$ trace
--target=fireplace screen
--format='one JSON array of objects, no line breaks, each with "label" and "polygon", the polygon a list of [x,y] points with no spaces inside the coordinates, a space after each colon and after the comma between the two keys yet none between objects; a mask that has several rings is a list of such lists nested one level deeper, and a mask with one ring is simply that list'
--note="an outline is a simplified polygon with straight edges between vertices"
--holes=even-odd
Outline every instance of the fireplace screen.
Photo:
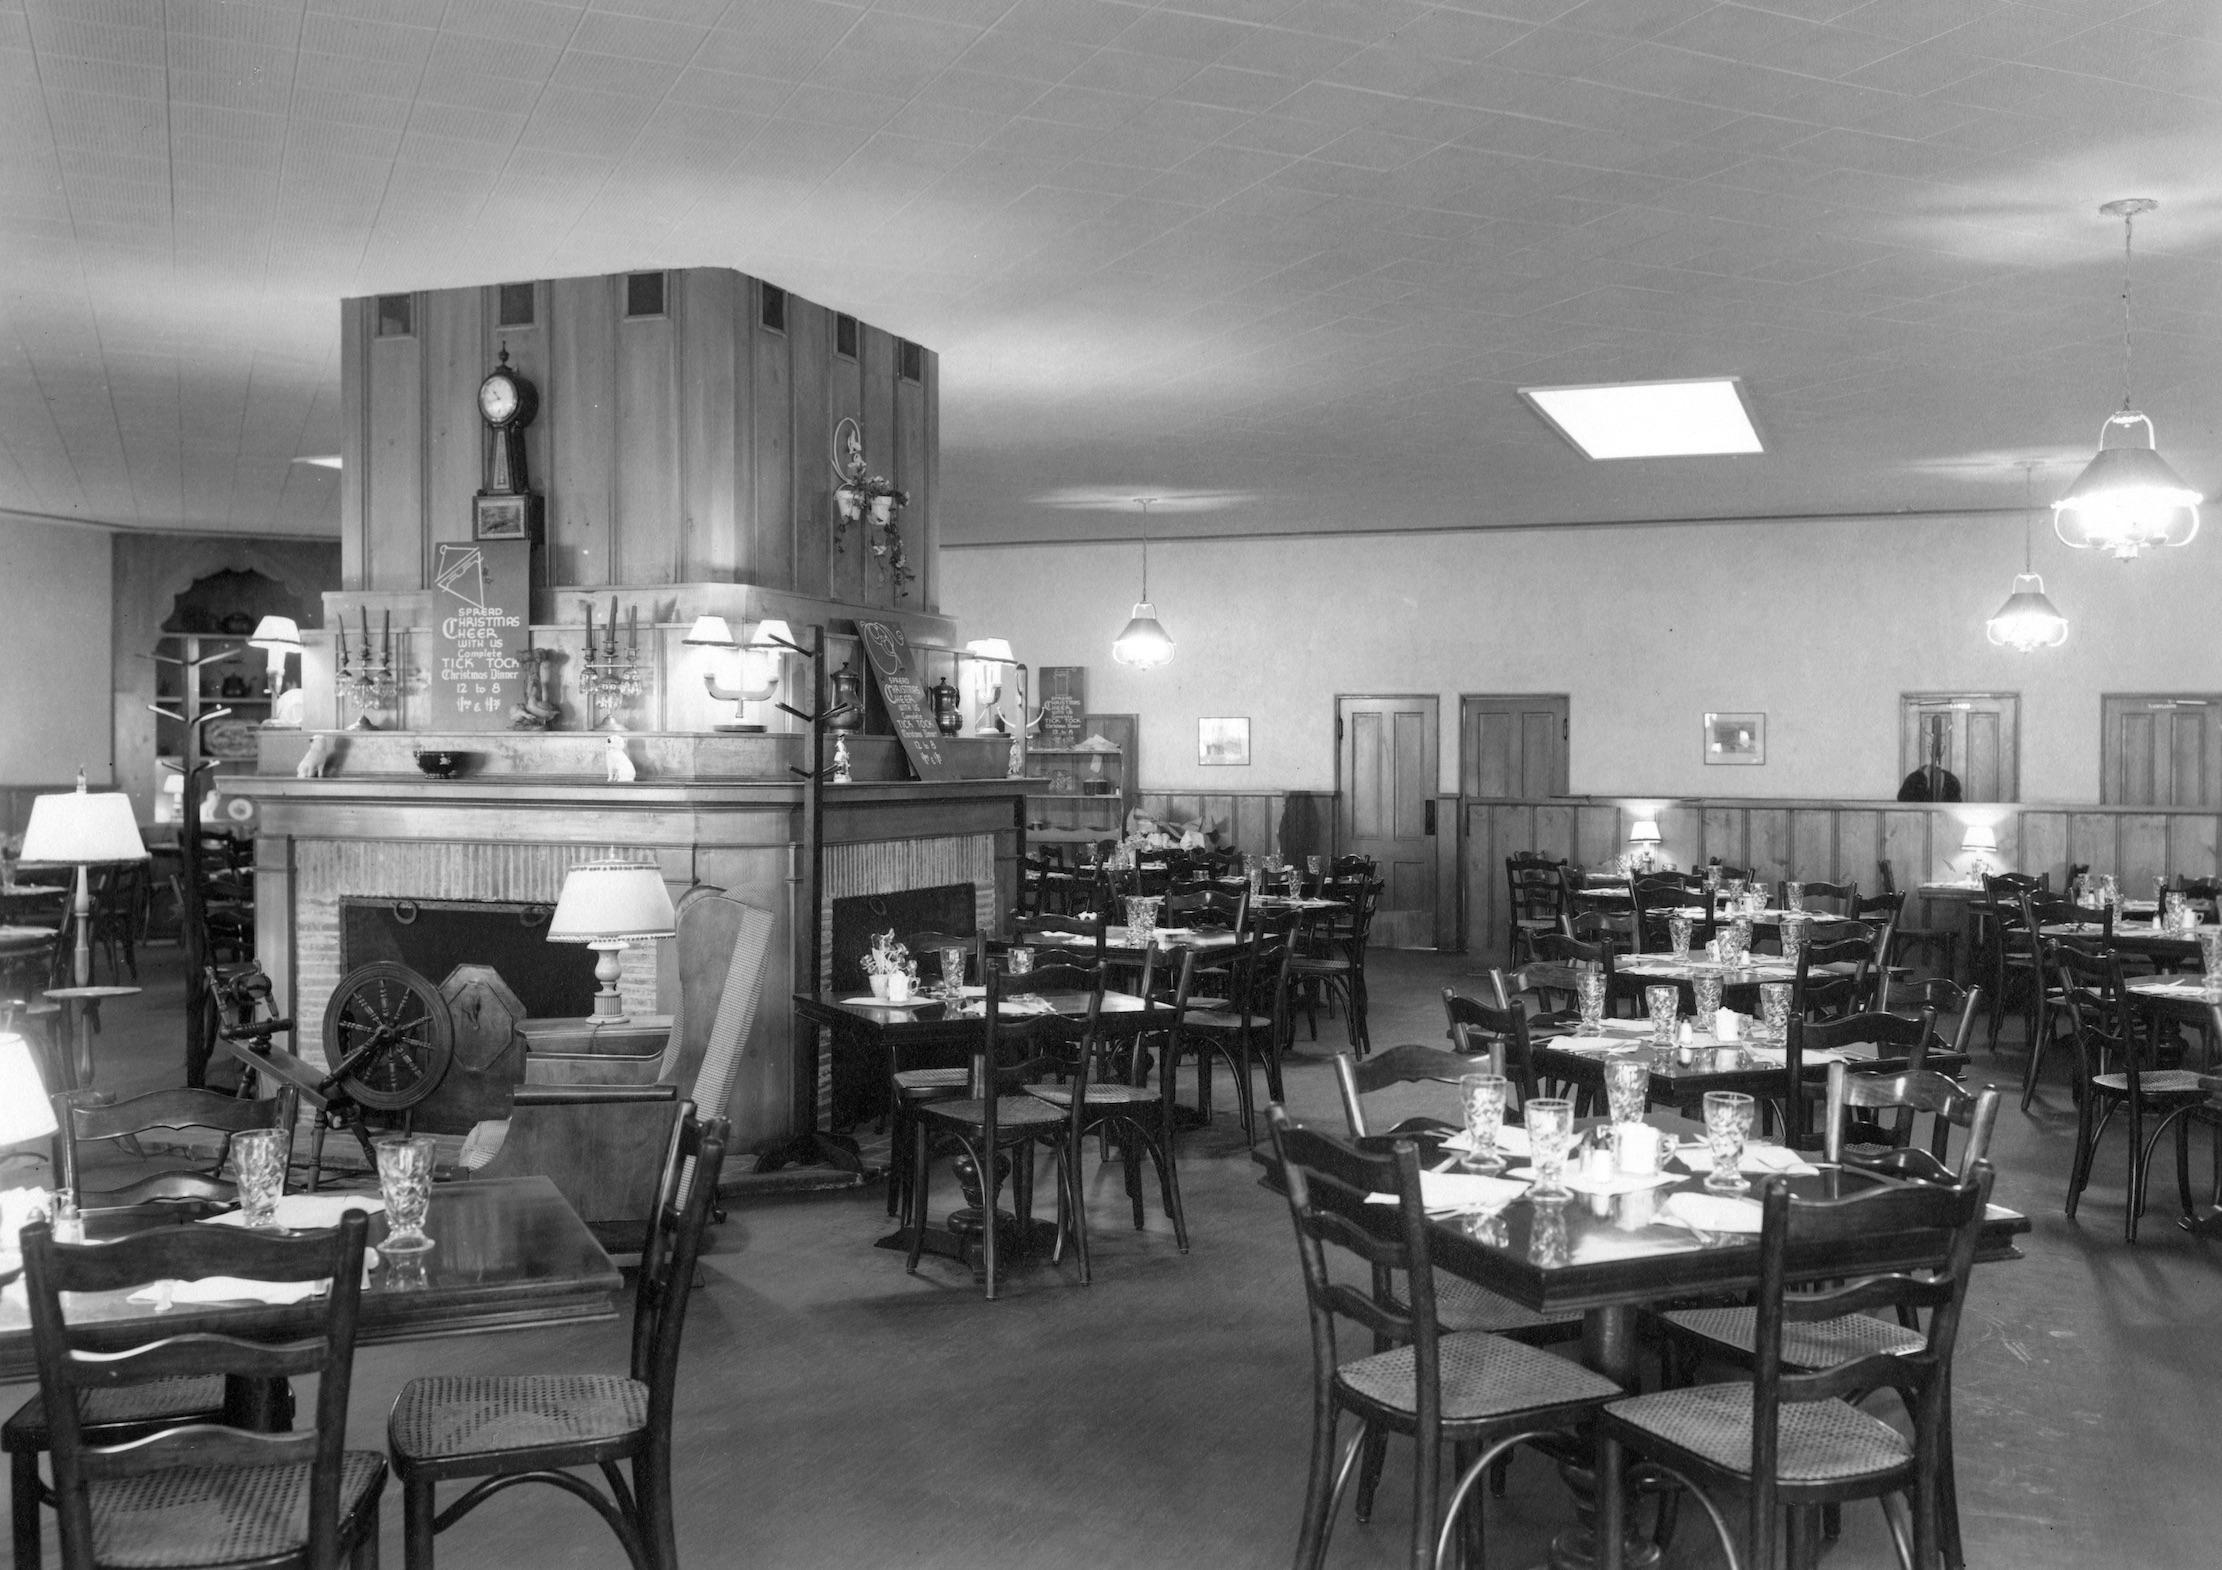
[{"label": "fireplace screen", "polygon": [[341,901],[342,972],[379,959],[405,964],[438,987],[459,963],[494,968],[534,1019],[590,1015],[598,985],[594,973],[597,954],[582,945],[549,943],[545,936],[551,906],[519,903],[350,899]]}]

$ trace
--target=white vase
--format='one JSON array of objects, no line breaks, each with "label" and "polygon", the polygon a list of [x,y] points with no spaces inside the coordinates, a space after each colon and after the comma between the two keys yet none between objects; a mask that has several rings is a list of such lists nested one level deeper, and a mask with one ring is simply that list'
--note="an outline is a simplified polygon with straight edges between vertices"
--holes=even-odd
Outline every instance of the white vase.
[{"label": "white vase", "polygon": [[869,975],[868,979],[873,996],[885,999],[889,992],[889,974],[884,972],[876,972]]}]

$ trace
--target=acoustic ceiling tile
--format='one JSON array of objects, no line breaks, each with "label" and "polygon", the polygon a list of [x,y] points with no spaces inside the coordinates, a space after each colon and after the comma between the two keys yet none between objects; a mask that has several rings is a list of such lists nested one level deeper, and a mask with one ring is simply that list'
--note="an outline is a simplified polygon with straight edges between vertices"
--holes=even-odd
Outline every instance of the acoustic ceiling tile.
[{"label": "acoustic ceiling tile", "polygon": [[449,0],[432,8],[432,21],[448,34],[468,34],[558,48],[567,45],[586,14],[576,5],[543,3],[539,0]]},{"label": "acoustic ceiling tile", "polygon": [[981,34],[955,62],[964,69],[1046,83],[1061,81],[1095,52],[1091,45],[1014,32],[998,27]]},{"label": "acoustic ceiling tile", "polygon": [[300,26],[299,48],[345,58],[414,66],[422,63],[432,51],[438,33],[432,28],[377,21],[362,17],[327,13],[311,13]]},{"label": "acoustic ceiling tile", "polygon": [[890,133],[967,146],[976,146],[986,141],[1011,123],[1009,115],[962,108],[952,105],[913,100],[895,112],[883,128]]},{"label": "acoustic ceiling tile", "polygon": [[575,49],[565,52],[549,80],[554,84],[636,99],[659,100],[677,80],[681,68],[668,63],[585,52]]},{"label": "acoustic ceiling tile", "polygon": [[861,13],[855,8],[816,0],[764,0],[736,7],[705,41],[694,63],[708,67],[799,82],[809,76],[830,49],[855,26]]},{"label": "acoustic ceiling tile", "polygon": [[1045,182],[1055,186],[1084,191],[1112,193],[1122,195],[1131,194],[1146,185],[1161,172],[1135,166],[1105,163],[1089,159],[1076,159],[1057,168],[1043,170],[1040,175]]},{"label": "acoustic ceiling tile", "polygon": [[1158,9],[1141,13],[1115,37],[1115,48],[1171,57],[1206,66],[1245,41],[1252,29],[1239,23],[1170,9]]},{"label": "acoustic ceiling tile", "polygon": [[317,112],[322,117],[340,124],[399,128],[407,123],[411,106],[408,100],[354,92],[330,92],[317,98]]},{"label": "acoustic ceiling tile", "polygon": [[778,111],[795,91],[793,84],[709,69],[689,67],[674,83],[668,95],[670,100],[756,116],[767,116]]},{"label": "acoustic ceiling tile", "polygon": [[801,82],[776,111],[781,122],[826,127],[825,136],[852,135],[859,138],[883,127],[902,106],[904,99],[866,91],[854,85],[840,86]]},{"label": "acoustic ceiling tile", "polygon": [[730,153],[736,153],[767,123],[765,117],[696,104],[668,100],[658,106],[650,122],[651,129],[668,131],[682,137],[716,144]]},{"label": "acoustic ceiling tile", "polygon": [[503,77],[536,84],[550,79],[565,51],[558,45],[445,31],[440,34],[432,59],[432,68],[443,76],[462,74]]},{"label": "acoustic ceiling tile", "polygon": [[704,25],[595,11],[582,16],[569,46],[575,49],[679,65],[692,58],[709,36],[710,28]]},{"label": "acoustic ceiling tile", "polygon": [[[312,100],[324,92],[363,93],[405,100],[414,96],[425,73],[425,66],[371,61],[306,51],[298,57],[297,72],[277,81],[245,81],[216,72],[197,73],[189,78],[184,72],[173,72],[172,96],[190,101],[286,112],[289,97],[296,92]],[[188,84],[198,82],[200,90],[187,93]]]},{"label": "acoustic ceiling tile", "polygon": [[1071,86],[1100,88],[1111,92],[1138,94],[1151,99],[1162,97],[1178,88],[1201,68],[1189,60],[1114,49],[1101,49],[1076,68],[1065,79]]},{"label": "acoustic ceiling tile", "polygon": [[1126,125],[1152,107],[1153,100],[1145,95],[1074,86],[1068,83],[1049,87],[1025,110],[1023,119],[1013,124],[1047,123],[1096,130],[1106,130]]}]

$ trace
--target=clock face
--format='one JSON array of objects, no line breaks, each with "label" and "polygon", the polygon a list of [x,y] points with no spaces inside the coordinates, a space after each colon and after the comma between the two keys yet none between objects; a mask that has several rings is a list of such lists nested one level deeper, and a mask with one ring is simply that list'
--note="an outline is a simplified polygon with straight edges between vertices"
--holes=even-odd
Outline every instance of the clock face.
[{"label": "clock face", "polygon": [[497,371],[486,378],[481,385],[478,396],[481,413],[488,423],[495,425],[505,424],[515,418],[520,409],[521,397],[517,381],[505,371]]}]

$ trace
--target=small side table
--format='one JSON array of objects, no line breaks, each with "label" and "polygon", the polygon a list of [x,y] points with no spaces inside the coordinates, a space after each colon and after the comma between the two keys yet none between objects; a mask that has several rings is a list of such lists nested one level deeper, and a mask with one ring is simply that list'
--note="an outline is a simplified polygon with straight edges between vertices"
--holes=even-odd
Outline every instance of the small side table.
[{"label": "small side table", "polygon": [[89,1086],[95,1076],[90,1047],[90,1004],[109,998],[137,995],[145,989],[135,986],[89,986],[49,989],[43,994],[48,1000],[62,1003],[70,1009],[74,1053],[65,1053],[57,1066],[65,1083],[61,1088],[73,1090]]}]

